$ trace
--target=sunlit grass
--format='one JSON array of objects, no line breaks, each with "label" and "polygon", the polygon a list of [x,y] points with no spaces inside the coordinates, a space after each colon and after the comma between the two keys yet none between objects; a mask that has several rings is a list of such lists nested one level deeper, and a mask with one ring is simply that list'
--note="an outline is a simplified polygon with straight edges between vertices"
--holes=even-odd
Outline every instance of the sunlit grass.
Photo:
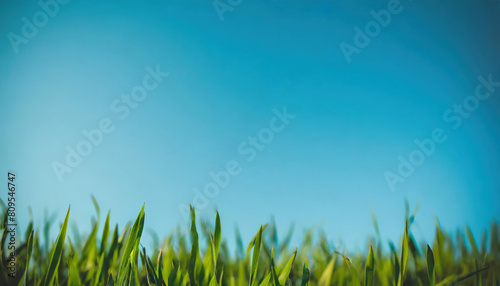
[{"label": "sunlit grass", "polygon": [[[90,235],[73,242],[66,233],[70,211],[69,207],[56,242],[49,243],[48,231],[42,232],[47,243],[41,246],[39,229],[49,230],[49,221],[42,226],[35,226],[30,222],[24,238],[17,237],[16,278],[9,277],[8,260],[10,253],[7,247],[8,228],[7,223],[7,209],[1,201],[3,212],[1,232],[2,267],[0,271],[0,285],[209,285],[382,285],[386,286],[411,285],[499,285],[500,267],[500,245],[497,222],[492,222],[489,233],[483,233],[479,246],[468,228],[456,233],[454,239],[436,224],[436,234],[432,244],[418,244],[413,237],[411,230],[416,210],[411,215],[407,206],[406,223],[401,226],[402,240],[396,243],[382,241],[374,215],[375,236],[367,239],[367,253],[347,253],[342,249],[333,248],[323,232],[310,230],[305,233],[302,244],[297,248],[290,248],[290,236],[281,241],[277,240],[277,227],[274,223],[255,226],[256,235],[248,244],[246,252],[241,237],[236,232],[237,252],[231,254],[226,243],[221,237],[221,221],[217,212],[213,228],[208,222],[198,223],[192,208],[189,238],[179,232],[168,235],[152,253],[147,253],[140,243],[145,221],[144,205],[133,224],[128,224],[120,231],[117,226],[111,228],[109,212],[103,225],[100,225],[100,210],[97,202],[93,199],[97,214]],[[98,237],[97,233],[102,227],[102,236]],[[199,245],[208,245],[202,249]]]}]

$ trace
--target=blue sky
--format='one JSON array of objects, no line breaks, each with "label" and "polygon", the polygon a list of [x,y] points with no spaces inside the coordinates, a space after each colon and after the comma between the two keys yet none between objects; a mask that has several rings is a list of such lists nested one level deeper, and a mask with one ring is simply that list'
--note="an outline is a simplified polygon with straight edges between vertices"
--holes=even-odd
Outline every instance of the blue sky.
[{"label": "blue sky", "polygon": [[[305,228],[320,224],[335,242],[342,238],[350,248],[364,248],[365,237],[374,233],[369,212],[376,212],[383,237],[397,241],[404,224],[404,200],[421,204],[413,231],[417,239],[432,239],[435,214],[447,231],[470,225],[476,236],[500,215],[499,88],[479,104],[457,129],[443,118],[445,112],[474,94],[480,77],[500,82],[499,2],[485,1],[480,4],[464,1],[433,3],[429,1],[400,1],[398,13],[348,62],[339,46],[342,42],[355,46],[356,26],[362,30],[374,19],[370,11],[388,10],[388,2],[307,1],[244,1],[223,13],[223,21],[211,1],[136,1],[106,2],[73,0],[61,5],[36,32],[23,36],[23,17],[33,24],[35,14],[43,10],[39,3],[3,2],[1,12],[0,77],[0,128],[2,132],[0,168],[5,175],[11,169],[18,176],[18,218],[22,229],[29,218],[27,210],[30,206],[39,226],[45,209],[57,214],[59,222],[71,203],[71,221],[87,232],[94,212],[89,195],[94,194],[104,211],[111,210],[111,221],[122,226],[136,216],[142,204],[146,203],[146,230],[152,229],[164,236],[178,224],[187,225],[178,206],[193,204],[194,188],[201,190],[213,180],[209,173],[224,170],[229,162],[238,162],[239,172],[199,213],[212,221],[217,208],[221,215],[225,238],[233,242],[233,226],[238,224],[246,242],[273,214],[283,235],[294,221],[298,238]],[[393,192],[383,174],[398,171],[399,156],[408,159],[411,152],[418,149],[414,141],[430,138],[435,128],[441,128],[446,138],[404,182],[395,184]],[[55,161],[65,165],[66,147],[74,148],[86,139],[81,130],[97,129],[103,119],[114,127],[78,166],[59,180],[53,167]],[[295,116],[251,161],[237,149],[252,136],[258,136],[282,109]],[[147,68],[168,73],[148,94],[122,121],[111,105],[118,100],[123,105],[122,95],[142,86],[145,76],[149,84],[156,83]],[[26,40],[12,44],[13,34]]]}]

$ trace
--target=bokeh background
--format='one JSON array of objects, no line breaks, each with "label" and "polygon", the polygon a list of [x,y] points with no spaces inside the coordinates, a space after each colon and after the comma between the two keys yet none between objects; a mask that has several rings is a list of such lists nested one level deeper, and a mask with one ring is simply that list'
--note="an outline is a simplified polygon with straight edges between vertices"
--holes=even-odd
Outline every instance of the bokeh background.
[{"label": "bokeh background", "polygon": [[[32,23],[34,15],[43,9],[37,1],[2,1],[0,12],[0,132],[0,175],[14,170],[18,181],[17,199],[19,227],[25,229],[30,209],[39,228],[45,217],[55,216],[57,226],[71,203],[70,221],[84,233],[90,231],[90,218],[95,212],[89,195],[94,194],[104,214],[111,209],[111,222],[121,226],[134,219],[144,202],[146,206],[146,229],[162,236],[174,230],[177,225],[188,226],[179,208],[193,203],[194,187],[200,190],[212,180],[209,173],[224,170],[231,159],[240,162],[241,172],[198,213],[212,222],[217,208],[221,214],[224,238],[234,246],[234,225],[238,225],[245,242],[273,215],[282,238],[294,222],[297,242],[307,227],[321,226],[336,244],[341,238],[349,249],[364,249],[366,237],[374,234],[370,211],[376,212],[383,239],[398,240],[404,226],[404,199],[413,206],[421,202],[413,232],[418,240],[430,240],[434,233],[434,216],[438,217],[444,229],[451,231],[469,225],[477,238],[493,219],[500,219],[500,87],[454,130],[442,114],[474,93],[480,75],[500,81],[500,1],[400,1],[400,13],[392,15],[390,23],[347,61],[339,47],[342,42],[354,45],[355,27],[362,29],[374,18],[370,11],[387,9],[388,1],[157,1],[71,1],[62,5],[32,37],[13,45],[11,32],[22,37],[23,17]],[[429,138],[434,128],[442,128],[447,137],[414,173],[392,191],[383,174],[388,171],[397,173],[400,155],[406,158],[417,147],[413,141]],[[81,130],[97,128],[102,118],[110,118],[115,128],[71,173],[59,180],[53,168],[53,162],[65,163],[66,147],[74,148],[85,138]],[[297,117],[248,163],[237,147],[268,126],[274,109],[284,109]],[[110,104],[142,83],[148,66],[170,74],[122,121]],[[8,194],[6,186],[0,196],[4,201]],[[153,238],[145,233],[144,246]],[[55,225],[52,238],[58,233]]]}]

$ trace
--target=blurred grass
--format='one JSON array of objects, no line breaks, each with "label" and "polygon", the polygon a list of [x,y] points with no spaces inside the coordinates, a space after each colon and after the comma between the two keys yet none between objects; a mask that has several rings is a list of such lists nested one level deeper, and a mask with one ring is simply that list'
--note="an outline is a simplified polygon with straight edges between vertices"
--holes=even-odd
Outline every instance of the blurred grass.
[{"label": "blurred grass", "polygon": [[[277,225],[273,222],[255,228],[256,234],[244,252],[244,244],[237,230],[236,234],[237,250],[235,254],[230,253],[226,243],[221,237],[221,221],[217,212],[213,228],[208,222],[197,222],[195,210],[191,209],[192,219],[188,238],[179,231],[168,235],[149,256],[140,243],[145,221],[144,205],[132,226],[128,224],[120,231],[116,225],[111,233],[109,212],[102,228],[102,237],[98,239],[97,234],[100,227],[100,210],[96,200],[92,199],[98,218],[92,221],[92,230],[88,236],[82,237],[75,233],[73,242],[66,234],[70,212],[69,208],[57,240],[52,244],[47,233],[53,220],[46,220],[43,226],[36,227],[30,222],[23,238],[17,236],[16,263],[16,278],[9,277],[8,260],[10,253],[7,247],[8,228],[7,223],[7,210],[4,203],[0,200],[3,213],[0,227],[1,249],[0,285],[226,285],[234,286],[251,285],[366,285],[398,286],[404,285],[500,285],[500,246],[497,221],[492,222],[489,230],[482,235],[479,246],[469,229],[465,227],[466,239],[464,233],[458,231],[454,238],[443,231],[437,221],[434,241],[430,244],[419,244],[414,240],[411,229],[418,205],[411,215],[407,203],[405,224],[402,228],[402,240],[395,244],[391,242],[384,249],[375,215],[373,219],[376,236],[367,239],[367,254],[342,252],[330,246],[324,232],[312,229],[306,232],[302,243],[298,249],[290,249],[291,230],[281,243],[277,238]],[[39,228],[43,229],[45,244],[41,245]],[[206,241],[206,247],[200,250],[200,239]]]}]

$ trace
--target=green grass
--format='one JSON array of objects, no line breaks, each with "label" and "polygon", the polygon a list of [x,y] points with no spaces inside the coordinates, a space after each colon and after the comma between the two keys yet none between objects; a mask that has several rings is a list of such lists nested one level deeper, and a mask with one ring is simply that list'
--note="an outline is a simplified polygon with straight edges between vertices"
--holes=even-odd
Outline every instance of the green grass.
[{"label": "green grass", "polygon": [[[236,235],[237,253],[230,253],[226,243],[221,237],[222,222],[217,212],[214,223],[196,221],[195,210],[191,210],[192,219],[188,238],[178,231],[167,236],[160,245],[155,245],[153,253],[147,253],[140,243],[145,223],[144,205],[133,224],[120,229],[110,226],[110,213],[100,226],[100,208],[93,198],[97,216],[89,236],[72,240],[67,234],[69,208],[56,241],[50,242],[48,234],[50,221],[41,226],[29,225],[24,238],[17,237],[16,278],[8,277],[7,260],[10,254],[7,247],[7,212],[4,203],[0,201],[2,207],[1,252],[0,285],[226,285],[363,285],[367,286],[376,285],[390,286],[411,285],[500,285],[500,243],[498,235],[498,224],[493,221],[488,233],[484,232],[478,244],[467,226],[463,232],[457,232],[453,238],[442,230],[436,221],[436,235],[432,244],[419,244],[414,240],[411,229],[416,209],[411,216],[407,206],[406,223],[401,226],[402,238],[398,243],[387,243],[381,240],[377,222],[373,215],[376,236],[368,238],[366,248],[368,253],[347,253],[342,249],[333,248],[323,232],[311,229],[305,233],[303,241],[298,248],[290,248],[290,234],[281,242],[277,240],[276,224],[255,225],[256,236],[248,243],[247,251],[238,231]],[[43,229],[45,244],[41,245],[39,228]],[[102,237],[97,235],[102,228]]]}]

